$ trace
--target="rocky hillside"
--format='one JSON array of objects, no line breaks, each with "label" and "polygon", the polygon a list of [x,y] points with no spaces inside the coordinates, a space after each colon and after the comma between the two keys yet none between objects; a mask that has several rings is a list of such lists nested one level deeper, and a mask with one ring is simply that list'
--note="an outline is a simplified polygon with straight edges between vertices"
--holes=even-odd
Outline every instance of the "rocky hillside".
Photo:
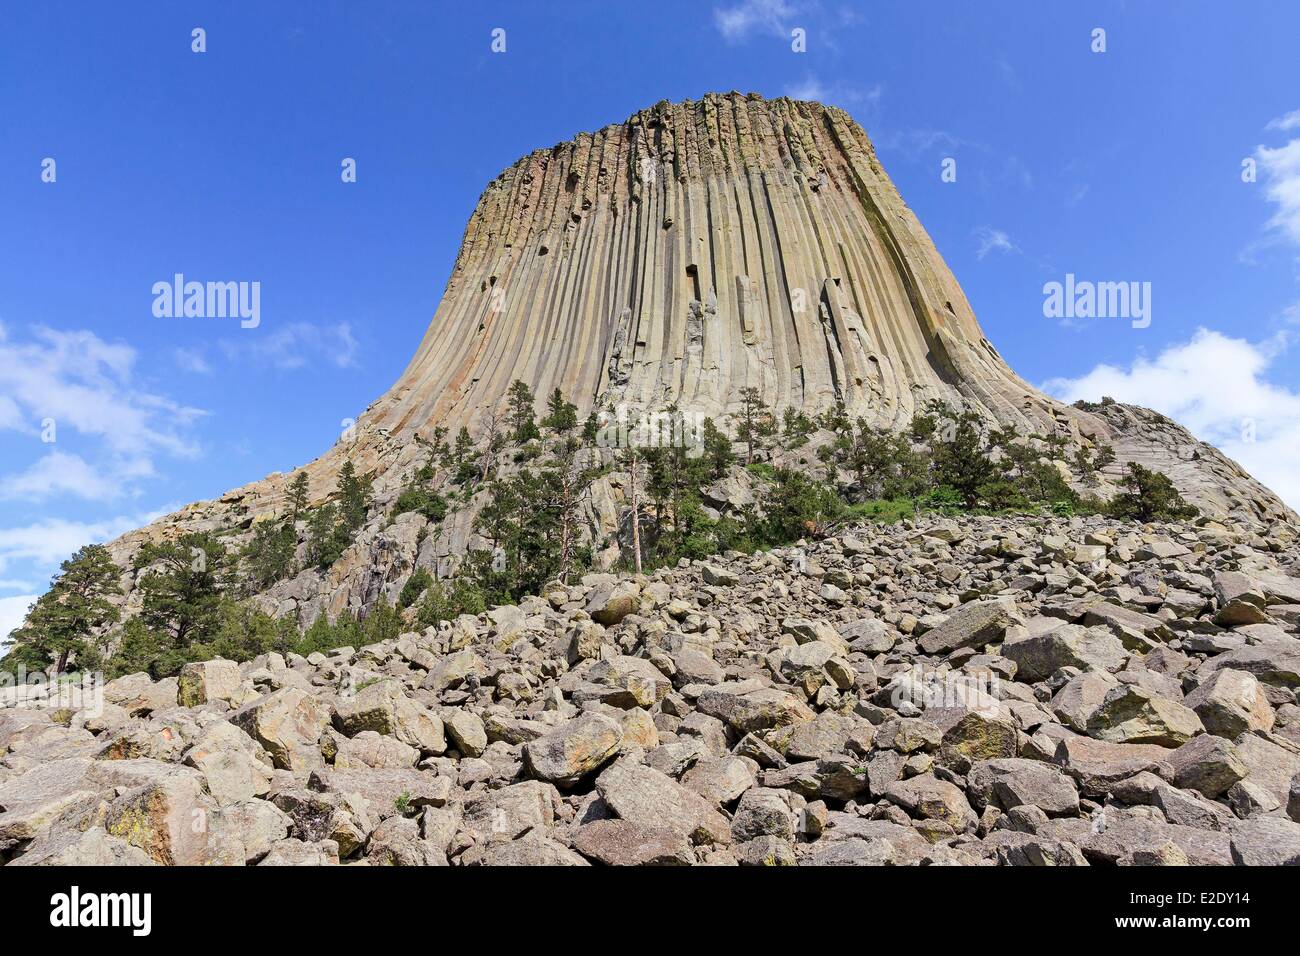
[{"label": "rocky hillside", "polygon": [[[449,283],[416,353],[398,381],[369,407],[346,437],[305,468],[313,507],[334,493],[345,460],[371,480],[379,502],[395,498],[426,455],[421,443],[466,427],[481,444],[513,381],[523,381],[540,400],[559,387],[584,418],[594,409],[661,409],[672,402],[733,432],[742,392],[752,387],[773,411],[815,415],[838,405],[873,426],[901,430],[932,400],[975,413],[988,426],[1060,438],[1075,450],[1115,449],[1112,479],[1132,460],[1169,475],[1185,498],[1207,514],[1267,526],[1280,522],[1300,527],[1296,514],[1228,459],[1154,412],[1117,405],[1077,408],[1053,400],[1019,378],[988,341],[954,276],[884,170],[865,131],[843,110],[811,102],[729,93],[644,109],[626,120],[523,157],[488,185],[471,217]],[[381,594],[396,592],[416,566],[446,574],[473,543],[467,512],[437,535],[422,539],[414,517],[390,531],[380,514],[336,568],[303,575],[264,598],[262,605],[307,627],[318,615],[365,614]],[[286,511],[291,475],[274,474],[210,501],[196,503],[111,543],[114,560],[128,568],[144,546],[192,532],[243,530]],[[586,534],[593,542],[616,531],[627,501],[617,478],[592,488]],[[124,574],[128,597],[139,582]]]},{"label": "rocky hillside", "polygon": [[121,678],[106,685],[102,707],[0,692],[0,861],[10,865],[121,863],[456,865],[507,864],[1011,865],[1300,864],[1300,555],[1291,541],[1218,524],[1125,526],[1103,518],[1035,519],[950,519],[861,528],[802,547],[688,563],[641,578],[592,575],[520,603],[378,645],[303,658],[271,655],[240,665],[220,660],[188,665],[178,679]]}]

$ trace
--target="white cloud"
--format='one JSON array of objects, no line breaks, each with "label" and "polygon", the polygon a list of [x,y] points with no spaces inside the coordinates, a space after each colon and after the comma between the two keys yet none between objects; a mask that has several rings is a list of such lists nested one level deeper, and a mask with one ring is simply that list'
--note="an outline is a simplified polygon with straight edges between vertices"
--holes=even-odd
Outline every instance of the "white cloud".
[{"label": "white cloud", "polygon": [[[0,324],[0,428],[32,437],[32,456],[20,471],[0,475],[0,499],[41,500],[57,494],[68,494],[94,501],[139,493],[132,483],[155,474],[154,457],[159,454],[191,458],[199,453],[188,429],[206,412],[177,403],[142,386],[135,375],[136,351],[125,344],[107,342],[91,331],[61,331],[35,325],[21,341]],[[74,435],[83,440],[78,453],[67,452],[58,446]]]},{"label": "white cloud", "polygon": [[69,494],[88,500],[103,501],[118,497],[122,492],[122,485],[104,471],[89,464],[78,455],[54,450],[44,455],[24,471],[0,477],[0,500],[22,499],[27,500],[43,500],[55,494]]},{"label": "white cloud", "polygon": [[[1269,228],[1293,244],[1300,245],[1300,138],[1296,138],[1277,148],[1261,145],[1256,148],[1255,157],[1264,176],[1266,198],[1277,206],[1268,224]],[[1300,128],[1300,109],[1268,123],[1267,129],[1287,131]]]},{"label": "white cloud", "polygon": [[173,352],[173,358],[180,369],[187,372],[206,375],[212,373],[212,368],[200,351],[196,349],[182,348],[176,348]]},{"label": "white cloud", "polygon": [[1289,506],[1300,509],[1300,393],[1266,380],[1266,374],[1286,349],[1284,336],[1256,344],[1202,328],[1188,342],[1169,346],[1154,359],[1138,358],[1128,369],[1102,364],[1078,379],[1058,378],[1044,383],[1044,390],[1069,403],[1083,398],[1093,402],[1106,395],[1123,402],[1150,407],[1175,420],[1240,463],[1254,477],[1276,492]]},{"label": "white cloud", "polygon": [[976,254],[978,259],[982,260],[990,253],[995,251],[1005,253],[1015,252],[1019,250],[1004,231],[985,226],[975,230],[978,246]]},{"label": "white cloud", "polygon": [[26,594],[17,596],[0,598],[0,654],[4,654],[4,647],[11,632],[20,626],[31,604],[39,597],[33,594]]},{"label": "white cloud", "polygon": [[1266,126],[1267,130],[1289,131],[1295,129],[1300,129],[1300,110],[1296,110],[1285,115],[1271,120]]},{"label": "white cloud", "polygon": [[0,529],[0,572],[12,561],[28,561],[38,566],[52,569],[84,545],[108,541],[128,531],[145,525],[175,508],[169,508],[142,514],[122,515],[95,522],[83,522],[57,518],[46,518],[29,525]]},{"label": "white cloud", "polygon": [[298,321],[277,328],[239,334],[222,340],[221,347],[227,358],[233,361],[245,361],[282,370],[296,370],[307,366],[319,358],[340,368],[354,367],[359,345],[348,322],[341,322],[326,327]]},{"label": "white cloud", "polygon": [[789,19],[798,12],[797,6],[785,0],[743,0],[732,7],[715,7],[713,11],[714,24],[728,42],[741,41],[756,33],[760,33],[789,38],[790,32]]},{"label": "white cloud", "polygon": [[878,84],[866,90],[837,83],[826,84],[813,74],[808,74],[803,80],[785,87],[784,94],[792,99],[812,101],[844,107],[859,107],[873,109],[879,104],[884,92],[883,86]]},{"label": "white cloud", "polygon": [[1265,192],[1268,199],[1278,206],[1269,222],[1269,227],[1281,231],[1289,241],[1300,245],[1300,138],[1289,141],[1287,145],[1274,149],[1263,146],[1258,147],[1256,155],[1266,178]]}]

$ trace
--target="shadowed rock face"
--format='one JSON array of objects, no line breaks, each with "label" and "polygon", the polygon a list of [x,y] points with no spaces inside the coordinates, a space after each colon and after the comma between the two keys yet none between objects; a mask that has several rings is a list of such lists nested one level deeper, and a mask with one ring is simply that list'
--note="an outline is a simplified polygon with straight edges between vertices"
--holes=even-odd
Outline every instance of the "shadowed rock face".
[{"label": "shadowed rock face", "polygon": [[[853,416],[900,428],[932,397],[971,408],[991,423],[1114,445],[1117,455],[1104,489],[1131,459],[1167,472],[1187,499],[1209,514],[1261,525],[1297,522],[1296,515],[1225,456],[1154,412],[1116,404],[1090,411],[1062,405],[1020,380],[985,338],[957,282],[879,164],[865,132],[842,110],[813,103],[730,93],[643,110],[626,121],[524,157],[491,182],[477,203],[442,300],[412,361],[394,386],[365,412],[352,435],[306,467],[316,500],[333,491],[345,456],[374,477],[377,500],[391,496],[421,453],[414,439],[431,435],[435,427],[480,429],[515,378],[527,382],[539,399],[558,386],[584,413],[597,406],[661,407],[671,402],[716,418],[736,409],[741,387],[754,386],[777,411],[792,406],[812,413],[842,401]],[[199,503],[114,543],[115,555],[128,556],[146,536],[230,525],[283,507],[289,476],[276,474],[211,502]]]}]

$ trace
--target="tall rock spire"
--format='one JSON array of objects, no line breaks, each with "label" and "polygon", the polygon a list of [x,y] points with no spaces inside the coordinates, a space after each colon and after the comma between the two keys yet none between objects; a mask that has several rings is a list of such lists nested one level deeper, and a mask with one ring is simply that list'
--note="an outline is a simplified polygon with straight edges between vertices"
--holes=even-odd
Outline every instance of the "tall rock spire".
[{"label": "tall rock spire", "polygon": [[585,410],[600,402],[646,406],[674,402],[714,416],[732,409],[743,386],[757,387],[770,405],[814,411],[843,402],[852,414],[882,425],[901,426],[931,397],[967,404],[993,420],[1040,430],[1054,428],[1055,405],[1016,377],[985,338],[964,296],[927,235],[884,172],[865,133],[844,111],[820,104],[731,93],[642,110],[627,121],[526,156],[490,183],[477,204],[443,298],[415,357],[394,387],[374,406],[363,423],[401,437],[441,424],[476,424],[518,378],[542,395],[559,386]]}]

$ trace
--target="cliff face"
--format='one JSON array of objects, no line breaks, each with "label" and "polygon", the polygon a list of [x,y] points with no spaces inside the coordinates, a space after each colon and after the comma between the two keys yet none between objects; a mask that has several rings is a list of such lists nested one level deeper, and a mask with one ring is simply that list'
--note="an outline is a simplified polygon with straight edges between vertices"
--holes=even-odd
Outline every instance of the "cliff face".
[{"label": "cliff face", "polygon": [[[558,386],[583,414],[597,406],[661,407],[670,403],[724,420],[750,385],[777,411],[793,406],[812,413],[839,402],[874,424],[901,428],[932,397],[974,410],[988,421],[1027,432],[1062,434],[1076,444],[1109,441],[1119,454],[1110,479],[1131,459],[1168,472],[1185,496],[1208,513],[1261,525],[1295,522],[1295,514],[1229,460],[1164,418],[1123,406],[1087,411],[1062,405],[1020,380],[986,339],[954,277],[880,165],[865,132],[842,110],[813,103],[732,93],[645,109],[626,121],[522,158],[487,186],[472,217],[445,293],[414,358],[395,385],[366,411],[352,436],[306,467],[316,500],[333,491],[344,458],[374,476],[378,500],[393,495],[422,453],[414,439],[431,436],[435,427],[479,429],[517,378],[542,397]],[[200,503],[113,543],[119,558],[131,554],[147,537],[247,523],[282,506],[289,476],[273,475],[212,502]],[[393,558],[377,544],[313,587],[312,606],[355,607],[375,590],[352,579]],[[460,529],[443,553],[464,549],[469,530]],[[592,504],[608,522],[614,499]]]},{"label": "cliff face", "polygon": [[1052,425],[1054,407],[1012,373],[983,335],[962,292],[881,167],[863,130],[842,111],[817,104],[731,95],[648,109],[622,123],[523,158],[489,185],[470,221],[454,273],[419,351],[398,383],[374,408],[367,423],[403,438],[439,422],[475,423],[517,377],[543,394],[558,386],[583,407],[604,400],[642,406],[675,401],[715,417],[733,409],[741,386],[757,386],[771,405],[819,409],[838,401],[881,425],[904,424],[928,397],[963,398],[990,417],[1038,428]]}]

